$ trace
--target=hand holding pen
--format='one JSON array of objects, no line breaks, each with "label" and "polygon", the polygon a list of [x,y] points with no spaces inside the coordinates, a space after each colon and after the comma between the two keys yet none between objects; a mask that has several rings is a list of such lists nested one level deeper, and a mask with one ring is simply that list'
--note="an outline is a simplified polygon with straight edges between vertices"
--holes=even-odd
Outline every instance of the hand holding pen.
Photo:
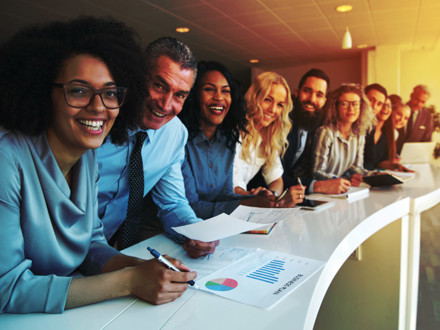
[{"label": "hand holding pen", "polygon": [[293,207],[295,205],[299,203],[303,202],[304,198],[305,198],[304,193],[305,195],[305,186],[302,185],[300,178],[296,179],[298,180],[299,185],[293,186],[289,188],[284,190],[284,191],[276,201],[276,207],[285,208]]},{"label": "hand holding pen", "polygon": [[[167,259],[154,249],[147,247],[147,249],[153,256],[155,258],[160,262],[170,269],[177,272],[181,272],[181,270],[179,269]],[[194,280],[188,280],[187,283],[197,289],[199,287],[195,284]]]}]

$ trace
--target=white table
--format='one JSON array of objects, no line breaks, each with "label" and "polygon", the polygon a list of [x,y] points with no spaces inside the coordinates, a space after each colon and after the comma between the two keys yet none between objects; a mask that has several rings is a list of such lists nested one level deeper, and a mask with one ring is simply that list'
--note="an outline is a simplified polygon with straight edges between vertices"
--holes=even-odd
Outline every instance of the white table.
[{"label": "white table", "polygon": [[[60,315],[31,314],[27,315],[0,315],[0,329],[37,328],[52,329],[123,329],[127,328],[158,329],[240,329],[252,327],[256,329],[279,328],[312,329],[327,289],[338,271],[353,251],[363,242],[376,232],[392,222],[402,218],[399,324],[399,329],[414,329],[417,306],[418,271],[420,247],[420,212],[440,202],[440,171],[427,165],[421,165],[416,168],[419,173],[416,178],[402,185],[379,191],[371,191],[368,198],[351,203],[344,200],[336,200],[336,207],[320,212],[304,212],[275,226],[271,234],[267,236],[251,235],[239,235],[222,240],[221,245],[228,246],[259,247],[326,261],[326,266],[272,309],[268,311],[229,300],[190,288],[183,296],[171,303],[160,306],[154,306],[130,297],[97,304],[67,311]],[[161,234],[126,250],[127,254],[150,258],[145,248],[148,244],[162,253],[172,255],[182,248]]]}]

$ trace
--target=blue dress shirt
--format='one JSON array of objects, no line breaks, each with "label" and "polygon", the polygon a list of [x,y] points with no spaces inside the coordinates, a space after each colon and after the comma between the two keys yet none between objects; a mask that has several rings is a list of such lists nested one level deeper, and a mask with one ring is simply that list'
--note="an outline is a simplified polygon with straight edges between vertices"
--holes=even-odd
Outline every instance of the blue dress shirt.
[{"label": "blue dress shirt", "polygon": [[[162,223],[167,234],[181,242],[183,237],[175,232],[171,227],[184,225],[201,221],[189,205],[185,195],[185,190],[181,167],[185,156],[185,145],[188,135],[187,130],[180,120],[176,117],[158,130],[146,130],[148,136],[142,148],[142,152],[144,175],[144,196],[151,191],[153,200],[158,207],[158,216]],[[136,130],[129,133],[129,142],[121,146],[112,144],[109,139],[98,149],[98,165],[100,177],[98,198],[99,202],[99,214],[104,226],[104,232],[107,239],[111,238],[123,222],[126,216],[129,192],[129,173],[128,168],[130,155],[134,147]]]},{"label": "blue dress shirt", "polygon": [[97,170],[95,152],[90,150],[81,157],[72,169],[72,188],[68,185],[54,157],[45,135],[30,137],[0,129],[0,219],[0,312],[23,313],[36,312],[61,313],[64,309],[72,273],[78,269],[86,274],[100,273],[103,265],[119,252],[108,246],[103,234],[102,225],[97,215]]},{"label": "blue dress shirt", "polygon": [[187,142],[185,162],[182,167],[185,185],[186,196],[191,206],[199,218],[206,219],[224,213],[230,214],[240,203],[241,196],[233,193],[232,180],[232,174],[235,151],[226,146],[227,139],[217,130],[215,136],[209,141],[202,132]]}]

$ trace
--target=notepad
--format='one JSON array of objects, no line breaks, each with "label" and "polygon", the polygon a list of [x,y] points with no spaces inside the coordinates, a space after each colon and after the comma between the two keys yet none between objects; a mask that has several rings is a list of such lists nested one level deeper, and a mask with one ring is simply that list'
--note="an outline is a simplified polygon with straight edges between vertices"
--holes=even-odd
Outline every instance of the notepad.
[{"label": "notepad", "polygon": [[264,227],[260,227],[260,228],[248,231],[247,231],[241,234],[252,234],[267,235],[270,233],[276,224],[275,222]]},{"label": "notepad", "polygon": [[369,189],[365,187],[350,187],[347,192],[339,194],[332,194],[328,195],[329,197],[345,199],[350,200],[356,200],[368,197],[369,195]]}]

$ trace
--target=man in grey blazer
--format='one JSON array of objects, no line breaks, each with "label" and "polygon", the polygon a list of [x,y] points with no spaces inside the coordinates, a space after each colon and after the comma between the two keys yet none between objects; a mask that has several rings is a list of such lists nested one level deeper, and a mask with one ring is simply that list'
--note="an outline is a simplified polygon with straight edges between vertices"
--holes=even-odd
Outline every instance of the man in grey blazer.
[{"label": "man in grey blazer", "polygon": [[429,109],[424,107],[427,101],[430,97],[430,92],[427,86],[422,85],[415,86],[407,104],[411,110],[411,116],[405,128],[399,129],[399,138],[397,142],[397,151],[400,152],[404,142],[430,142],[432,134],[434,129],[432,116]]}]

